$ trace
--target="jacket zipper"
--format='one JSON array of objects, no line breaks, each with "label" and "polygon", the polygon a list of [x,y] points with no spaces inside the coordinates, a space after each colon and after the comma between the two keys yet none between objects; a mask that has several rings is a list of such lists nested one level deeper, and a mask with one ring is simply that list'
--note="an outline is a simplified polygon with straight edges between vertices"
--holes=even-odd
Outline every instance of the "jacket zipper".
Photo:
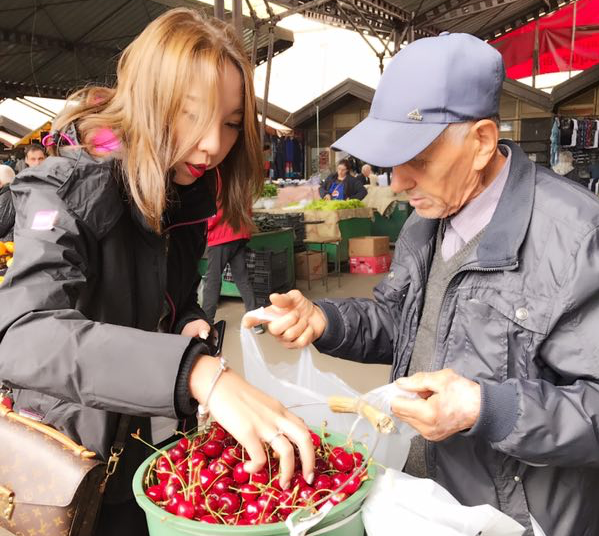
[{"label": "jacket zipper", "polygon": [[[448,291],[453,281],[459,274],[469,272],[490,273],[503,271],[507,269],[517,269],[519,262],[509,265],[486,268],[480,267],[464,267],[459,269],[451,276],[443,290],[443,296],[439,313],[435,337],[435,359],[428,372],[435,370],[440,370],[441,365],[444,358],[440,358],[439,340],[440,320],[445,307],[445,303]],[[432,455],[432,447],[431,442],[427,441],[425,445],[425,464],[427,471],[427,475],[433,476],[432,467],[432,463],[429,462]]]}]

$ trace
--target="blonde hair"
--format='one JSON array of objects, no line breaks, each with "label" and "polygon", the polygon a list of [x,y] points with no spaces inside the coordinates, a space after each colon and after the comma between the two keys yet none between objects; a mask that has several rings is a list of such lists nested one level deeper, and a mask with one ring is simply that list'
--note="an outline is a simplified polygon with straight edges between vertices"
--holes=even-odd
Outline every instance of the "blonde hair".
[{"label": "blonde hair", "polygon": [[[120,160],[129,194],[150,226],[157,232],[161,232],[161,217],[167,205],[171,170],[198,141],[214,121],[212,114],[218,100],[218,83],[227,59],[240,70],[244,86],[244,105],[243,128],[234,146],[219,167],[223,180],[218,201],[223,210],[223,219],[235,229],[252,226],[250,210],[252,200],[260,194],[262,187],[263,154],[259,137],[253,81],[253,71],[242,44],[232,26],[215,19],[207,19],[195,10],[180,8],[168,11],[155,20],[125,49],[118,62],[116,87],[112,88],[90,87],[76,93],[70,98],[76,106],[68,106],[55,122],[53,127],[59,130],[74,122],[79,132],[81,144],[90,154],[95,154],[93,140],[95,133],[104,128],[109,128],[120,141],[120,149],[114,154]],[[205,96],[205,105],[185,143],[177,143],[175,127],[189,88],[198,83]]]}]

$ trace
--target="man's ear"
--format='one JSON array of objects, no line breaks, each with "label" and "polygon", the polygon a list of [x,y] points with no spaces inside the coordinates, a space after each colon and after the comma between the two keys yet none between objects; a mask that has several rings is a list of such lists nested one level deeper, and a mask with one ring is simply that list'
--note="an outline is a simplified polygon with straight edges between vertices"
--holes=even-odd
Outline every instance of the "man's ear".
[{"label": "man's ear", "polygon": [[473,166],[476,171],[481,171],[485,168],[496,153],[499,137],[499,130],[495,121],[488,119],[483,119],[474,124],[471,130],[471,135],[473,135],[476,143],[475,156],[474,154]]}]

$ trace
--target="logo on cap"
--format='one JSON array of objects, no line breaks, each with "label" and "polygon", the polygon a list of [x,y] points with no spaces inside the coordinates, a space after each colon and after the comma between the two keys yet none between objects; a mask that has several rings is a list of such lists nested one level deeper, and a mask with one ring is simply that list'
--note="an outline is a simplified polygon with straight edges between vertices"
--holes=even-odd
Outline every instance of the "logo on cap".
[{"label": "logo on cap", "polygon": [[407,114],[408,119],[410,119],[416,121],[421,121],[423,120],[423,116],[420,113],[418,109],[415,109]]}]

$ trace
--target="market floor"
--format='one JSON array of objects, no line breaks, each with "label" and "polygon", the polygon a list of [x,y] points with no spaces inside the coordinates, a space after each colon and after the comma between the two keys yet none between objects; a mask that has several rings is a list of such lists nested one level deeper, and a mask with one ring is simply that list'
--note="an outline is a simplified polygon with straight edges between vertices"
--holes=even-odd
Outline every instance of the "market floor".
[{"label": "market floor", "polygon": [[[328,356],[319,352],[311,345],[312,353],[316,367],[325,372],[331,372],[337,375],[348,384],[359,392],[365,392],[387,383],[390,370],[390,366],[384,365],[366,365]],[[303,292],[309,299],[356,297],[372,297],[372,291],[375,285],[383,278],[384,274],[370,276],[366,275],[354,275],[343,273],[341,277],[341,286],[338,287],[337,279],[333,277],[329,278],[328,293],[320,281],[313,281],[309,291],[306,281],[297,281],[297,288]],[[230,361],[232,367],[239,372],[243,372],[240,338],[240,321],[245,311],[241,299],[231,298],[222,298],[216,314],[216,320],[227,320],[227,328],[223,353]],[[265,357],[268,363],[275,363],[283,361],[292,363],[299,358],[299,350],[289,350],[280,345],[270,334],[266,333],[257,337]]]}]

